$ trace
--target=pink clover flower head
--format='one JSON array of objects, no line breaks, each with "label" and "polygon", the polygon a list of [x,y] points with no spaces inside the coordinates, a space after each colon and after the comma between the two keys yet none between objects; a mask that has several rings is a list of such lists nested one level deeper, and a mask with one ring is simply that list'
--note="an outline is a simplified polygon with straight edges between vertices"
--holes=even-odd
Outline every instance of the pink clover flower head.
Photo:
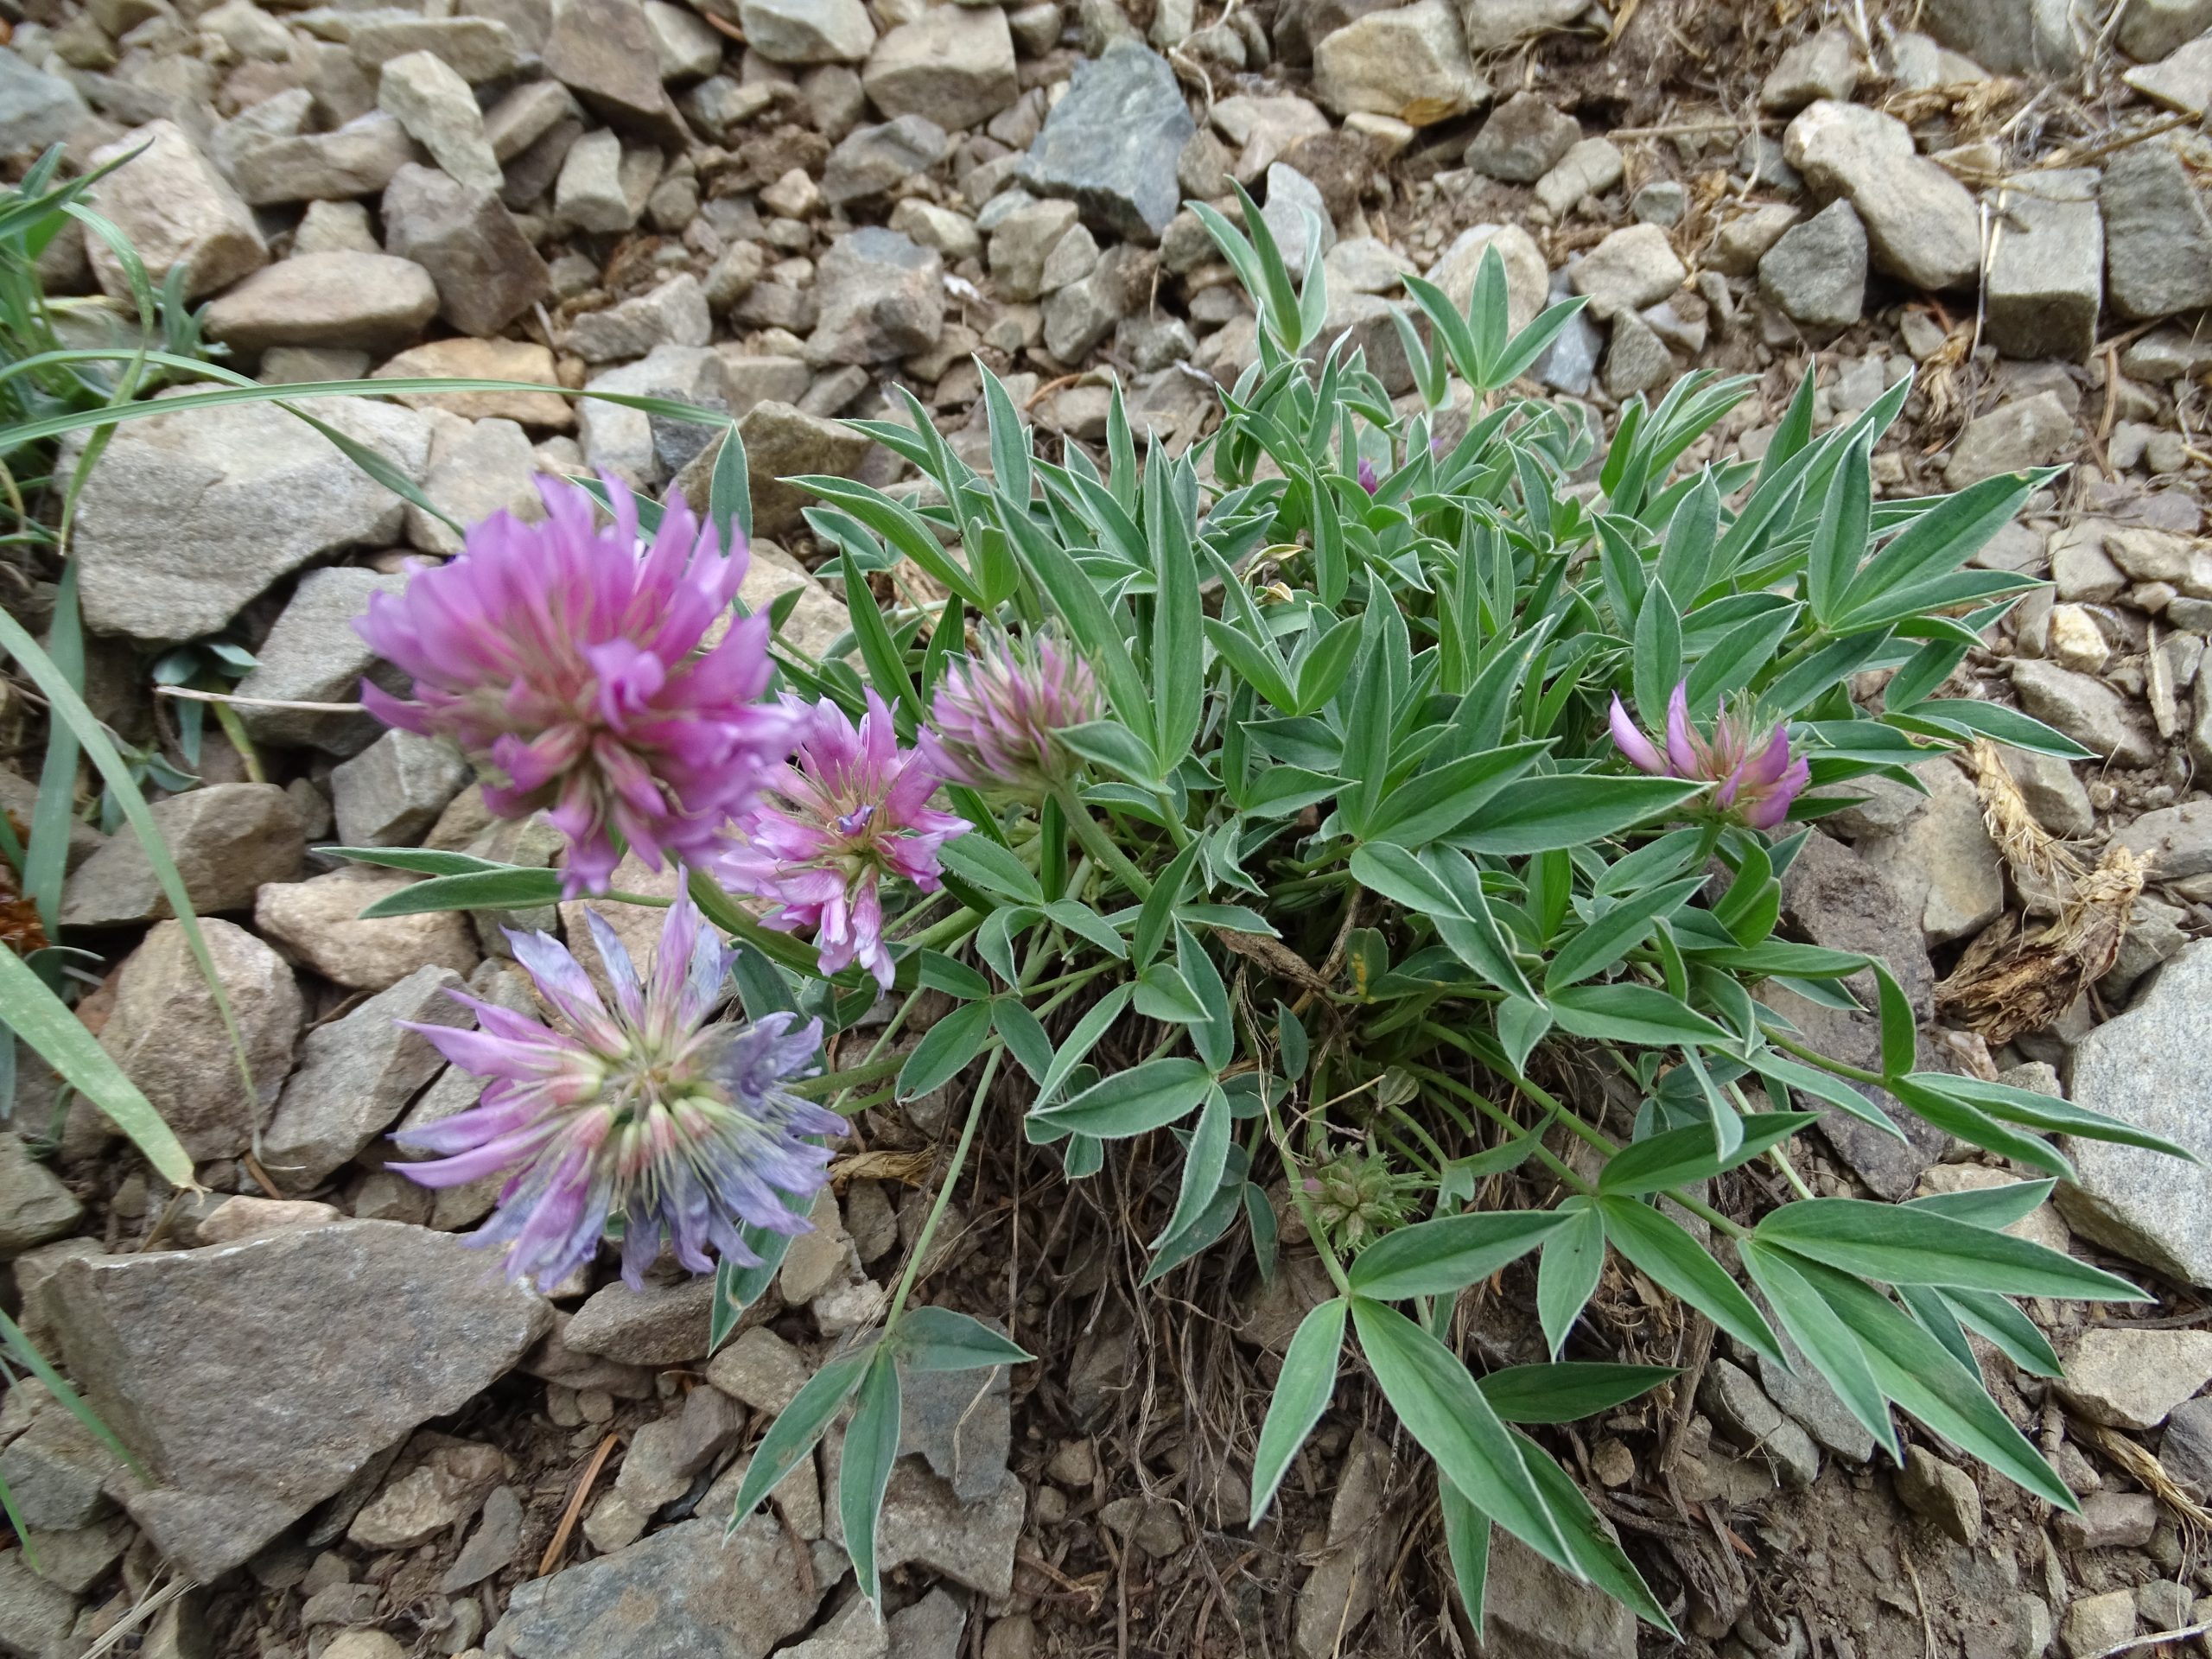
[{"label": "pink clover flower head", "polygon": [[729,816],[745,808],[789,745],[789,718],[759,702],[771,678],[765,614],[734,623],[710,645],[709,632],[727,617],[750,559],[743,543],[726,553],[678,497],[671,499],[650,546],[640,543],[635,498],[610,477],[613,524],[601,529],[592,495],[566,480],[540,480],[548,518],[529,525],[502,512],[473,527],[454,561],[416,574],[402,594],[375,594],[356,628],[378,653],[413,677],[411,701],[364,683],[364,703],[388,725],[452,741],[482,772],[486,805],[497,817],[518,818],[542,809],[568,839],[565,892],[605,892],[624,841],[652,866],[705,858]]},{"label": "pink clover flower head", "polygon": [[1374,461],[1370,458],[1362,456],[1358,461],[1357,470],[1357,480],[1360,487],[1371,497],[1379,491],[1380,479]]},{"label": "pink clover flower head", "polygon": [[1075,775],[1076,758],[1057,734],[1061,729],[1100,719],[1104,709],[1091,667],[1050,636],[1039,636],[1024,644],[1001,638],[988,641],[976,654],[948,665],[933,697],[931,716],[948,779],[985,791],[1037,802]]},{"label": "pink clover flower head", "polygon": [[[718,1257],[747,1267],[761,1260],[740,1230],[747,1225],[790,1236],[808,1230],[805,1202],[824,1182],[830,1151],[810,1138],[842,1134],[844,1120],[787,1091],[785,1082],[808,1070],[819,1046],[820,1024],[779,1013],[748,1025],[713,1020],[734,954],[684,897],[671,906],[648,976],[642,979],[616,933],[594,910],[585,912],[613,994],[610,1009],[570,950],[545,933],[506,935],[555,1019],[552,1024],[458,993],[449,993],[477,1014],[476,1030],[405,1021],[460,1068],[490,1080],[474,1108],[393,1136],[403,1147],[438,1156],[395,1166],[425,1186],[454,1186],[506,1173],[495,1213],[471,1242],[506,1246],[505,1273],[548,1291],[594,1255],[611,1219],[623,1223],[622,1275],[634,1289],[665,1242],[685,1268],[705,1273]],[[795,1214],[780,1194],[802,1199]]]},{"label": "pink clover flower head", "polygon": [[734,823],[713,865],[724,887],[776,902],[765,925],[783,931],[813,928],[819,967],[828,976],[858,961],[887,989],[894,977],[892,957],[883,934],[882,878],[901,876],[925,893],[941,886],[938,849],[970,828],[964,819],[927,805],[945,775],[934,735],[925,730],[914,748],[899,748],[888,709],[872,690],[857,728],[834,702],[788,703],[798,731],[795,756],[781,774],[768,780],[765,797]]},{"label": "pink clover flower head", "polygon": [[1754,829],[1769,831],[1784,822],[1792,802],[1810,781],[1807,760],[1792,756],[1786,726],[1761,735],[1740,714],[1719,713],[1710,737],[1700,733],[1688,718],[1686,683],[1678,683],[1669,698],[1663,749],[1636,726],[1616,693],[1608,715],[1611,735],[1624,757],[1646,774],[1712,783],[1711,806]]}]

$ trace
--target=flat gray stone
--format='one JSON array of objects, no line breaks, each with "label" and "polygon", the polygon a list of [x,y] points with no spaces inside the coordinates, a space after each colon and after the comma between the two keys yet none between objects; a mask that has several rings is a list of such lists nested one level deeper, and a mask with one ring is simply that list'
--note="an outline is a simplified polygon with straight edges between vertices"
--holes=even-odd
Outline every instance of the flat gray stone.
[{"label": "flat gray stone", "polygon": [[[2183,948],[2129,1012],[2094,1028],[2074,1048],[2069,1083],[2073,1101],[2177,1142],[2202,1159],[2212,1160],[2212,1107],[2202,1087],[2203,1056],[2212,1038],[2212,945],[2198,941]],[[2186,1164],[2152,1152],[2076,1137],[2065,1142],[2078,1179],[2058,1189],[2055,1198],[2061,1214],[2077,1233],[2185,1284],[2212,1284],[2212,1166]]]},{"label": "flat gray stone", "polygon": [[950,132],[981,124],[1014,104],[1020,95],[1013,41],[1004,12],[995,5],[976,8],[955,4],[925,10],[917,19],[894,27],[876,41],[861,73],[868,98],[886,117],[920,114]]},{"label": "flat gray stone", "polygon": [[683,271],[648,291],[605,308],[580,315],[570,323],[568,344],[588,363],[646,357],[661,346],[704,347],[711,336],[712,322],[703,289],[696,277]]},{"label": "flat gray stone", "polygon": [[2164,58],[2212,28],[2212,0],[2133,0],[2121,17],[2116,38],[2122,51],[2140,62],[2152,62]]},{"label": "flat gray stone", "polygon": [[211,1580],[237,1565],[425,1420],[455,1411],[508,1370],[550,1323],[543,1300],[486,1270],[486,1258],[452,1236],[390,1222],[348,1221],[204,1249],[67,1262],[46,1290],[65,1358],[96,1411],[145,1465],[149,1480],[124,1491],[124,1503],[160,1550],[194,1576]]},{"label": "flat gray stone", "polygon": [[941,256],[888,229],[869,226],[851,231],[834,241],[817,264],[815,289],[818,321],[808,342],[809,359],[818,363],[861,365],[885,362],[925,352],[936,346],[944,330],[944,266]]},{"label": "flat gray stone", "polygon": [[397,169],[385,189],[380,206],[388,251],[421,265],[434,283],[439,313],[455,327],[470,335],[493,336],[550,293],[550,270],[497,195],[497,186],[487,188],[448,178],[442,171],[410,165]]},{"label": "flat gray stone", "polygon": [[1944,464],[1945,481],[1955,490],[2001,473],[2022,471],[2059,460],[2071,448],[2075,430],[2074,417],[2055,391],[2044,391],[2001,406],[1969,422]]},{"label": "flat gray stone", "polygon": [[2126,699],[2103,682],[2037,659],[2015,658],[2012,666],[2012,684],[2023,709],[2106,760],[2128,768],[2152,765],[2157,751],[2149,733],[2132,717]]},{"label": "flat gray stone", "polygon": [[2069,0],[1929,0],[1921,17],[1931,35],[1988,70],[2005,74],[2055,76],[2071,72],[2081,61]]},{"label": "flat gray stone", "polygon": [[1523,90],[1498,105],[1465,151],[1465,164],[1491,177],[1510,182],[1531,184],[1551,169],[1581,137],[1580,124],[1539,94]]},{"label": "flat gray stone", "polygon": [[1040,195],[1073,199],[1088,220],[1120,235],[1155,242],[1181,205],[1175,167],[1195,128],[1173,70],[1164,60],[1135,41],[1117,42],[1095,62],[1077,62],[1069,91],[1053,108],[1020,167],[1025,187]]},{"label": "flat gray stone", "polygon": [[756,1513],[724,1541],[724,1521],[720,1516],[688,1521],[601,1558],[517,1586],[505,1615],[487,1637],[487,1650],[513,1659],[760,1659],[810,1622],[830,1583],[802,1565],[798,1546],[772,1514]]},{"label": "flat gray stone", "polygon": [[2107,296],[2116,314],[2128,319],[2151,319],[2212,304],[2212,226],[2196,187],[2170,143],[2154,139],[2121,149],[2106,166],[2099,196],[2104,226]]},{"label": "flat gray stone", "polygon": [[1979,274],[1980,257],[1980,216],[1972,196],[1950,174],[1917,153],[1910,128],[1895,118],[1868,107],[1822,99],[1793,119],[1783,137],[1786,159],[1817,193],[1848,199],[1864,223],[1875,265],[1912,286],[1936,291],[1968,286]]},{"label": "flat gray stone", "polygon": [[833,62],[857,63],[865,60],[876,40],[876,31],[861,0],[741,0],[736,10],[748,45],[772,62],[803,65]]},{"label": "flat gray stone", "polygon": [[[349,548],[391,545],[404,519],[404,503],[360,470],[336,445],[295,416],[266,404],[158,415],[120,426],[81,496],[75,541],[87,626],[151,642],[194,638],[219,630],[241,607],[294,569]],[[409,478],[419,480],[429,461],[429,424],[418,412],[363,398],[318,398],[316,417],[382,454]],[[257,721],[264,711],[246,709],[241,717],[257,738],[297,721]],[[269,671],[266,649],[262,670],[240,688],[245,696],[313,696],[254,689],[252,680]],[[346,578],[377,580],[366,572],[346,572]],[[318,571],[308,583],[342,574]]]},{"label": "flat gray stone", "polygon": [[1849,202],[1840,199],[1810,219],[1786,229],[1758,263],[1760,294],[1794,321],[1815,328],[1846,328],[1859,320],[1863,306],[1867,266],[1867,247],[1865,229]]},{"label": "flat gray stone", "polygon": [[[140,257],[153,284],[159,290],[173,269],[185,267],[184,297],[189,301],[222,289],[268,262],[269,250],[245,201],[175,121],[157,119],[92,152],[87,160],[92,169],[140,152],[93,185],[86,201],[120,228]],[[103,238],[86,232],[86,248],[103,290],[121,299],[130,296],[130,284],[116,254]]]},{"label": "flat gray stone", "polygon": [[261,1157],[274,1179],[294,1192],[311,1191],[398,1119],[413,1096],[442,1069],[445,1063],[424,1037],[394,1023],[401,1020],[467,1028],[474,1017],[445,993],[463,988],[462,977],[448,968],[425,965],[340,1019],[314,1029],[302,1042],[299,1066],[287,1084],[265,1132]]},{"label": "flat gray stone", "polygon": [[157,924],[121,967],[113,1009],[99,1036],[101,1044],[151,1102],[196,1162],[238,1155],[250,1148],[256,1122],[276,1099],[291,1065],[305,1006],[291,968],[268,945],[236,925],[213,917],[200,919],[200,931],[242,1036],[258,1095],[249,1095],[226,1033],[178,922]]},{"label": "flat gray stone", "polygon": [[340,201],[382,190],[401,168],[416,160],[420,152],[395,118],[382,111],[371,111],[327,133],[303,132],[257,137],[238,143],[232,155],[231,173],[244,200],[255,206],[321,200]]},{"label": "flat gray stone", "polygon": [[[238,683],[240,696],[278,702],[357,702],[362,678],[372,676],[389,690],[405,692],[406,677],[376,657],[354,627],[374,593],[400,593],[407,578],[347,566],[314,569],[303,576],[257,654],[259,665]],[[351,756],[365,747],[385,728],[367,713],[241,706],[240,720],[255,741]],[[425,442],[423,464],[415,470],[418,481],[427,470],[428,445]]]},{"label": "flat gray stone", "polygon": [[950,142],[945,130],[925,115],[906,113],[890,121],[856,128],[838,143],[825,164],[821,187],[823,198],[834,206],[883,194],[905,181],[927,172],[945,155]]},{"label": "flat gray stone", "polygon": [[0,152],[10,155],[41,151],[54,143],[64,142],[90,118],[92,112],[75,87],[67,80],[34,69],[13,51],[0,48]]},{"label": "flat gray stone", "polygon": [[2154,103],[2200,119],[2212,105],[2212,39],[2200,37],[2179,48],[2158,63],[2130,68],[2123,74],[2124,82]]},{"label": "flat gray stone", "polygon": [[428,51],[407,54],[384,65],[378,77],[378,105],[423,145],[446,175],[464,186],[496,193],[504,181],[501,168],[486,132],[484,116],[467,82],[440,57]]},{"label": "flat gray stone", "polygon": [[608,123],[664,143],[680,143],[687,135],[662,80],[652,30],[638,0],[571,0],[556,13],[553,29],[543,51],[544,70]]},{"label": "flat gray stone", "polygon": [[[154,804],[150,810],[194,911],[201,914],[247,908],[259,883],[295,879],[304,856],[305,841],[296,809],[285,791],[269,784],[209,785]],[[67,926],[103,927],[164,919],[175,914],[135,834],[115,835],[67,880],[60,918]]]},{"label": "flat gray stone", "polygon": [[1313,87],[1319,100],[1342,117],[1359,113],[1384,115],[1420,128],[1449,120],[1478,106],[1490,93],[1489,83],[1473,68],[1460,10],[1449,0],[1417,0],[1414,4],[1388,10],[1372,10],[1319,38],[1314,49]]},{"label": "flat gray stone", "polygon": [[620,1281],[602,1287],[588,1299],[563,1330],[563,1342],[570,1349],[633,1366],[657,1367],[683,1363],[704,1357],[709,1349],[714,1291],[713,1276],[702,1275],[668,1284],[648,1281],[643,1291],[633,1291]]},{"label": "flat gray stone", "polygon": [[34,1247],[73,1231],[83,1215],[83,1206],[46,1164],[32,1159],[17,1135],[0,1132],[0,1260],[10,1259]]},{"label": "flat gray stone", "polygon": [[438,308],[439,292],[424,268],[407,258],[382,253],[332,251],[296,256],[263,268],[209,304],[203,318],[208,336],[249,355],[287,345],[358,349],[381,355],[412,342]]},{"label": "flat gray stone", "polygon": [[2100,177],[2092,168],[2034,173],[2018,176],[1999,191],[1995,208],[1996,229],[1986,284],[1986,315],[1989,336],[2002,353],[2019,359],[2085,360],[2094,346],[2103,287],[2105,259],[2102,220],[2096,200]]},{"label": "flat gray stone", "polygon": [[1860,856],[1890,880],[1910,912],[1916,912],[1930,948],[1972,936],[1994,919],[2004,907],[2004,878],[1976,791],[1948,759],[1938,758],[1912,769],[1929,791],[1926,798],[1916,798],[1908,816],[1891,833],[1865,839],[1857,845]]}]

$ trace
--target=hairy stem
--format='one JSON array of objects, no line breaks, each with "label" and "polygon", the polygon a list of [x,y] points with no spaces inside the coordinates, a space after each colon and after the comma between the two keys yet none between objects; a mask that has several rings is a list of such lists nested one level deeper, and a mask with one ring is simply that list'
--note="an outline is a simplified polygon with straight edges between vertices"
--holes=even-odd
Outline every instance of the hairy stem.
[{"label": "hairy stem", "polygon": [[1149,896],[1153,886],[1148,879],[1135,867],[1071,790],[1064,786],[1055,791],[1055,797],[1069,825],[1084,852],[1114,874],[1140,900]]},{"label": "hairy stem", "polygon": [[896,1327],[931,1244],[969,1154],[988,1095],[1005,1050],[995,1043],[986,1058],[956,1149],[901,1276],[884,1325],[887,1334]]}]

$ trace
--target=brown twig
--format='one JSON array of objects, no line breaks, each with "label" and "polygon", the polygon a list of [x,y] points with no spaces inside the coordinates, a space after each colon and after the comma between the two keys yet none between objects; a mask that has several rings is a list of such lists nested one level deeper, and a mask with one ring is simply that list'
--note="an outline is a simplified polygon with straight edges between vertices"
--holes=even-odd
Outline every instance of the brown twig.
[{"label": "brown twig", "polygon": [[620,1440],[620,1435],[610,1432],[596,1448],[563,1512],[554,1534],[538,1563],[537,1576],[542,1578],[554,1572],[568,1544],[596,1479]]}]

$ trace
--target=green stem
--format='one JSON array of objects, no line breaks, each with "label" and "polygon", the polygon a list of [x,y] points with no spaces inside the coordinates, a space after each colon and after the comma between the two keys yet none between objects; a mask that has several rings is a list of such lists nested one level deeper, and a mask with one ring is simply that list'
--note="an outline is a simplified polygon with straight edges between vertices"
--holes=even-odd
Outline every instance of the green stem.
[{"label": "green stem", "polygon": [[973,911],[963,908],[901,943],[917,949],[942,949],[945,944],[963,939],[980,926],[984,918]]},{"label": "green stem", "polygon": [[990,1085],[1005,1050],[995,1044],[987,1058],[950,1165],[900,1278],[884,1326],[887,1335],[896,1327],[944,1213],[971,1147]]},{"label": "green stem", "polygon": [[1765,1033],[1769,1041],[1795,1056],[1811,1063],[1833,1074],[1853,1081],[1877,1086],[1885,1085],[1887,1080],[1885,1074],[1847,1065],[1798,1043],[1780,1032],[1770,1029]]},{"label": "green stem", "polygon": [[226,702],[218,702],[213,705],[215,719],[240,758],[249,782],[264,785],[268,781],[259,757],[234,708]]},{"label": "green stem", "polygon": [[905,1057],[893,1055],[869,1060],[850,1069],[826,1074],[791,1085],[791,1091],[804,1097],[811,1098],[868,1084],[895,1073],[904,1063]]},{"label": "green stem", "polygon": [[1340,1295],[1350,1300],[1353,1294],[1350,1282],[1305,1188],[1302,1170],[1291,1148],[1272,1103],[1262,1106],[1267,1128],[1285,1171],[1288,1192],[1324,1266]]},{"label": "green stem", "polygon": [[1153,887],[1149,880],[1129,861],[1068,787],[1055,791],[1055,798],[1083,850],[1120,879],[1141,900],[1149,896]]}]

